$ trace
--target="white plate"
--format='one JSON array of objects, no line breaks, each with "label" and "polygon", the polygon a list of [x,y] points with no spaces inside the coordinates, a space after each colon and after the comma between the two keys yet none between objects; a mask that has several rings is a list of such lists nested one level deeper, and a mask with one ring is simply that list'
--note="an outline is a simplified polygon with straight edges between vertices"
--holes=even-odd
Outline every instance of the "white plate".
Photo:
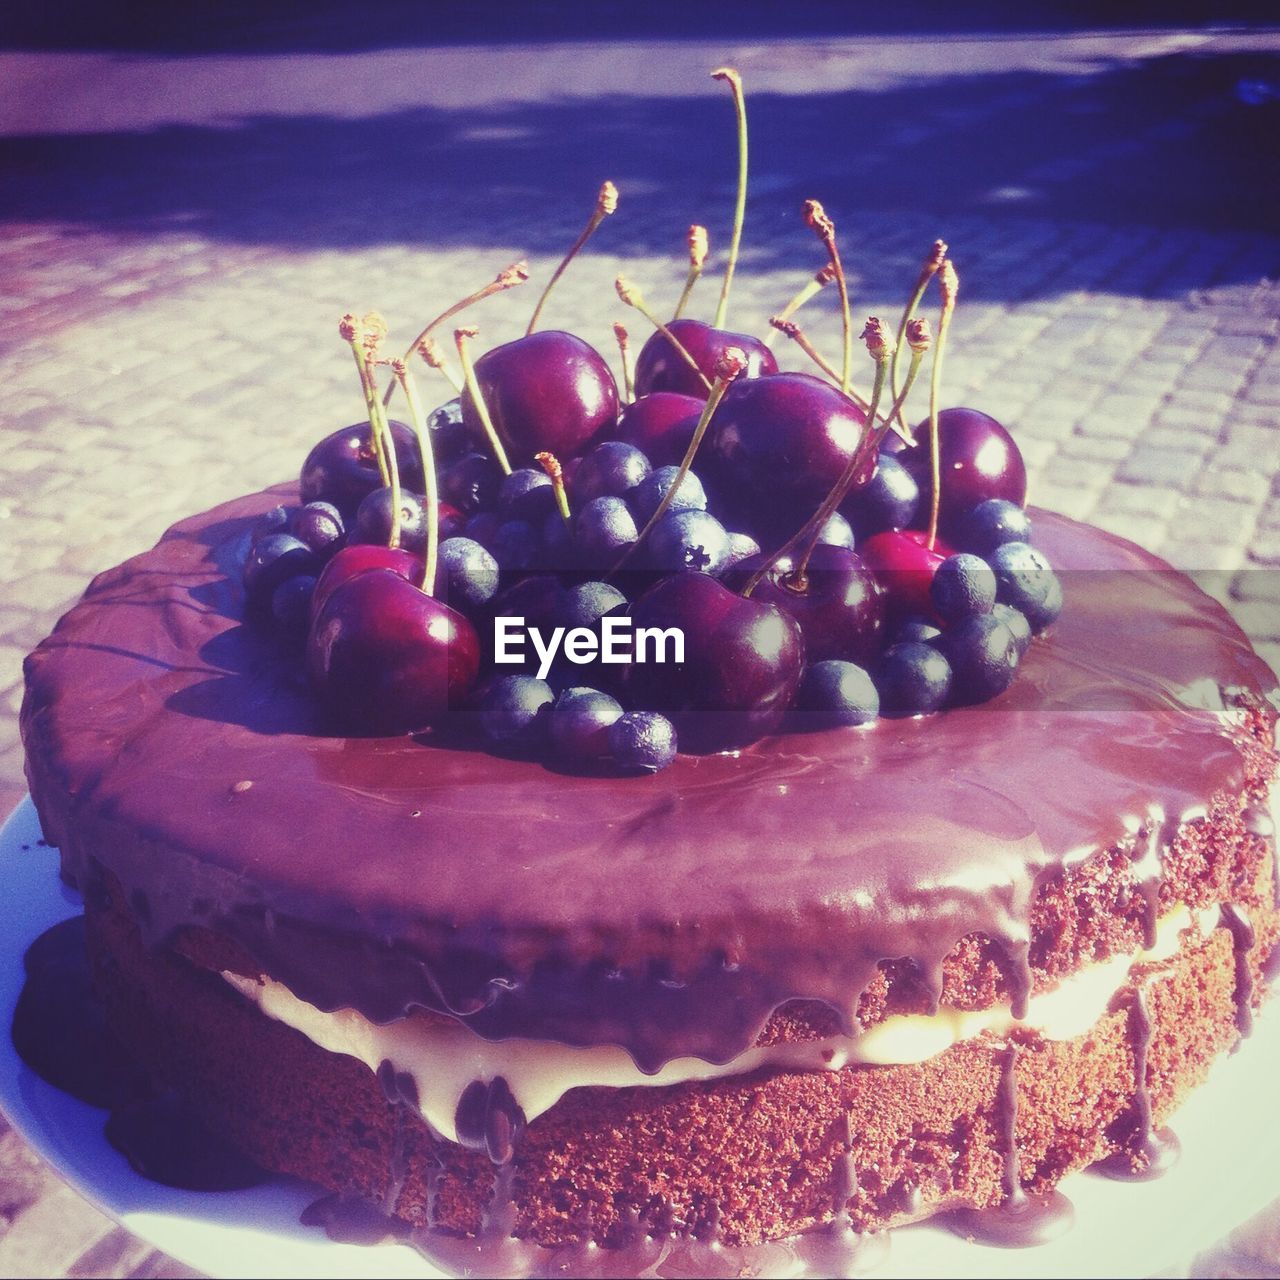
[{"label": "white plate", "polygon": [[[103,1137],[104,1114],[44,1083],[18,1060],[7,1032],[23,979],[22,957],[27,945],[48,927],[80,911],[79,900],[58,881],[56,851],[41,847],[38,821],[28,798],[0,830],[0,1026],[0,1108],[28,1142],[86,1197],[136,1235],[194,1269],[221,1277],[438,1277],[442,1274],[409,1248],[392,1244],[365,1247],[332,1243],[317,1229],[301,1227],[298,1214],[318,1195],[316,1188],[284,1178],[244,1192],[189,1192],[163,1187],[138,1176]],[[1242,1052],[1219,1061],[1207,1085],[1194,1093],[1173,1120],[1183,1148],[1182,1159],[1166,1177],[1150,1183],[1114,1183],[1090,1174],[1075,1175],[1061,1184],[1076,1208],[1076,1225],[1063,1238],[1032,1249],[1007,1250],[967,1243],[941,1228],[923,1224],[894,1232],[887,1258],[872,1274],[885,1280],[910,1276],[991,1277],[1141,1277],[1187,1270],[1192,1259],[1280,1195],[1272,1144],[1280,1119],[1280,1015],[1259,1017],[1254,1034]]]}]

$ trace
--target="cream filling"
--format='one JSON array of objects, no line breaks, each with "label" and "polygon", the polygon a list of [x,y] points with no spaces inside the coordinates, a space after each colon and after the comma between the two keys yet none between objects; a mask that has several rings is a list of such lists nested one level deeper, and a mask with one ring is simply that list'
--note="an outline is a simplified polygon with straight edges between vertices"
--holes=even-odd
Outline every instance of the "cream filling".
[{"label": "cream filling", "polygon": [[675,1059],[653,1074],[642,1073],[625,1049],[615,1046],[570,1047],[556,1042],[521,1039],[489,1042],[460,1024],[448,1024],[412,1014],[386,1025],[377,1025],[350,1008],[326,1014],[270,978],[248,978],[225,971],[224,979],[268,1016],[291,1027],[322,1048],[358,1059],[375,1072],[384,1061],[413,1078],[423,1119],[446,1140],[457,1141],[454,1119],[460,1098],[469,1083],[503,1078],[529,1121],[551,1108],[569,1090],[579,1087],[652,1087],[742,1075],[759,1069],[836,1070],[850,1064],[910,1064],[926,1061],[953,1045],[987,1032],[1003,1035],[1016,1026],[1032,1029],[1051,1040],[1069,1040],[1087,1031],[1099,1020],[1135,964],[1167,959],[1178,950],[1182,934],[1193,927],[1205,936],[1218,925],[1219,907],[1196,911],[1180,905],[1158,922],[1154,947],[1089,965],[1029,1000],[1026,1018],[1016,1021],[1007,1005],[972,1012],[943,1008],[935,1014],[895,1014],[853,1036],[840,1035],[803,1043],[783,1043],[751,1049],[720,1065],[692,1057]]}]

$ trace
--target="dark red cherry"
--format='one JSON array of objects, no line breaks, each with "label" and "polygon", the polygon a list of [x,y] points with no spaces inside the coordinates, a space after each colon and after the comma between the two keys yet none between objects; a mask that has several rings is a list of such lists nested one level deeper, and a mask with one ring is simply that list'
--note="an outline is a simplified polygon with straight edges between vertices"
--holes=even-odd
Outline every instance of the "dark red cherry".
[{"label": "dark red cherry", "polygon": [[[736,381],[730,385],[710,422],[706,444],[707,467],[731,517],[750,528],[790,533],[815,511],[843,473],[863,435],[864,414],[855,403],[830,384],[808,374],[784,373],[765,378]],[[855,478],[853,487],[858,487],[874,473],[875,455],[869,456],[865,475]]]},{"label": "dark red cherry", "polygon": [[[813,663],[836,658],[865,666],[874,660],[883,646],[885,615],[883,592],[874,574],[852,550],[832,544],[819,544],[814,548],[803,583],[794,576],[796,556],[782,556],[753,590],[751,599],[779,606],[798,621],[804,638],[806,662]],[[741,585],[764,560],[758,555],[735,568],[729,586]]]},{"label": "dark red cherry", "polygon": [[[604,359],[584,340],[564,331],[548,330],[532,333],[486,352],[475,363],[476,378],[495,428],[507,447],[512,467],[531,464],[536,453],[548,450],[562,461],[584,451],[596,438],[611,431],[617,420],[619,401],[615,379]],[[464,420],[475,441],[484,441],[481,421],[469,394],[463,393],[462,402]]]},{"label": "dark red cherry", "polygon": [[[311,449],[302,466],[300,482],[302,503],[324,501],[336,506],[346,520],[351,520],[364,496],[383,485],[371,444],[369,423],[361,422],[337,431],[322,439]],[[418,440],[412,429],[404,423],[394,421],[390,423],[402,486],[419,494],[425,488]]]},{"label": "dark red cherry", "polygon": [[348,733],[387,736],[421,731],[443,720],[450,711],[462,707],[479,671],[480,645],[472,624],[462,615],[389,569],[368,569],[331,590],[313,623],[307,646],[308,673],[338,724]]},{"label": "dark red cherry", "polygon": [[859,549],[862,560],[875,575],[885,594],[885,601],[890,613],[899,618],[910,615],[932,618],[935,614],[931,593],[933,577],[941,563],[953,553],[952,548],[938,538],[933,549],[928,548],[927,532],[921,530],[883,531],[864,542]]},{"label": "dark red cherry", "polygon": [[[1023,458],[1013,437],[997,420],[975,409],[952,408],[941,411],[938,418],[941,487],[940,526],[949,532],[957,528],[963,516],[981,502],[998,497],[1023,507],[1026,499],[1027,475]],[[923,527],[929,520],[931,483],[928,419],[915,428],[917,444],[898,453],[898,459],[916,479],[921,496],[913,523]]]},{"label": "dark red cherry", "polygon": [[702,410],[704,399],[674,392],[658,391],[641,397],[623,409],[618,426],[617,437],[641,450],[648,457],[655,468],[680,463],[691,440]]},{"label": "dark red cherry", "polygon": [[743,598],[703,573],[685,572],[662,579],[633,604],[631,612],[635,628],[680,629],[684,636],[684,662],[633,662],[624,669],[628,704],[641,709],[661,711],[675,724],[682,750],[701,752],[728,749],[748,744],[778,728],[800,682],[805,649],[797,622],[774,604]]},{"label": "dark red cherry", "polygon": [[420,583],[424,569],[423,560],[402,549],[373,544],[352,544],[338,551],[320,573],[311,599],[311,615],[313,620],[334,589],[358,574],[375,568],[390,570],[410,582]]},{"label": "dark red cherry", "polygon": [[[720,330],[695,319],[675,319],[667,327],[694,360],[708,381],[713,381],[717,365],[726,348],[737,347],[747,356],[747,368],[740,381],[777,373],[778,367],[772,352],[761,340],[752,336]],[[705,400],[709,391],[707,387],[661,331],[655,331],[645,343],[637,359],[635,379],[637,396],[643,397],[658,391],[679,393]]]}]

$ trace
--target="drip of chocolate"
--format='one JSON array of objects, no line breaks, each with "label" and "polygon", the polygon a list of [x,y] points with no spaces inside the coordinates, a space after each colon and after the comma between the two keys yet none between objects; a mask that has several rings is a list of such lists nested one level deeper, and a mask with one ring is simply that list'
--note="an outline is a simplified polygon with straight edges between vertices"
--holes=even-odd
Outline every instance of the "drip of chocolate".
[{"label": "drip of chocolate", "polygon": [[964,1208],[948,1212],[940,1218],[951,1230],[965,1238],[1000,1247],[1031,1247],[1048,1242],[1067,1231],[1074,1220],[1074,1209],[1069,1200],[1056,1188],[1044,1194],[1027,1192],[1022,1185],[1016,1132],[1018,1105],[1016,1070],[1020,1050],[1016,1042],[1010,1042],[1002,1055],[994,1108],[994,1121],[1003,1149],[1003,1200],[1001,1204],[981,1209]]},{"label": "drip of chocolate", "polygon": [[1153,1028],[1146,983],[1139,981],[1134,986],[1128,1021],[1128,1033],[1134,1058],[1134,1086],[1132,1107],[1128,1118],[1129,1134],[1122,1146],[1110,1155],[1092,1166],[1094,1171],[1109,1179],[1125,1181],[1150,1181],[1164,1175],[1178,1160],[1182,1149],[1177,1137],[1169,1128],[1154,1128],[1151,1094],[1148,1079],[1148,1060]]},{"label": "drip of chocolate", "polygon": [[526,1126],[525,1116],[503,1076],[499,1076],[488,1082],[474,1080],[467,1086],[459,1100],[455,1116],[455,1129],[459,1142],[470,1149],[485,1151],[494,1165],[504,1165],[512,1160],[517,1143]]},{"label": "drip of chocolate", "polygon": [[[1228,930],[1232,939],[1235,970],[1235,986],[1233,994],[1235,1010],[1235,1025],[1241,1037],[1247,1037],[1253,1029],[1253,1011],[1252,1004],[1254,989],[1253,973],[1250,964],[1250,955],[1256,942],[1255,930],[1244,907],[1238,904],[1224,904],[1221,909],[1220,924]],[[1238,1040],[1232,1052],[1240,1046]]]}]

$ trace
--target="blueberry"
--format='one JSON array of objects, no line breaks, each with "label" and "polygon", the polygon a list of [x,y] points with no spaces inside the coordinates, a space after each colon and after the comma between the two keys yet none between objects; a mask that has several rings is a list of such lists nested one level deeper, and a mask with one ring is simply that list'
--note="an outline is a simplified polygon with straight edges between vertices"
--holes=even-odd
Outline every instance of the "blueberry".
[{"label": "blueberry", "polygon": [[997,597],[1000,602],[1011,605],[1025,615],[1033,631],[1040,632],[1058,617],[1063,605],[1062,587],[1046,557],[1040,552],[1024,542],[1010,542],[998,546],[991,556],[991,564],[997,579]]},{"label": "blueberry", "polygon": [[613,612],[625,608],[627,602],[624,594],[611,584],[600,581],[586,581],[564,589],[557,603],[553,616],[555,625],[562,625],[568,630],[578,627],[597,628],[600,619]]},{"label": "blueberry", "polygon": [[917,617],[907,617],[899,624],[894,633],[894,643],[908,642],[933,643],[942,635],[941,629],[928,620]]},{"label": "blueberry", "polygon": [[952,699],[961,703],[978,703],[987,701],[1005,690],[1012,681],[1020,658],[1018,643],[1010,629],[991,614],[968,618],[948,631],[941,645],[952,668]]},{"label": "blueberry", "polygon": [[463,526],[461,535],[491,550],[498,531],[502,523],[501,517],[494,511],[477,511],[467,518]]},{"label": "blueberry", "polygon": [[646,552],[651,567],[666,572],[691,569],[714,575],[722,571],[726,564],[729,550],[728,535],[718,520],[704,510],[669,511],[662,516],[649,534]]},{"label": "blueberry", "polygon": [[724,563],[721,570],[722,575],[734,566],[749,558],[760,554],[761,550],[759,543],[747,533],[734,532],[727,535],[727,549]]},{"label": "blueberry", "polygon": [[447,465],[467,452],[470,441],[469,434],[464,424],[460,400],[456,398],[431,411],[426,424],[430,432],[433,454],[438,465]]},{"label": "blueberry", "polygon": [[1030,520],[1023,508],[1008,500],[993,498],[979,503],[963,516],[956,532],[955,544],[965,550],[989,557],[999,546],[1012,542],[1027,543],[1030,535]]},{"label": "blueberry", "polygon": [[281,632],[292,640],[301,641],[306,635],[309,626],[311,598],[316,584],[316,577],[309,575],[299,575],[287,579],[278,585],[272,593],[270,603],[271,612]]},{"label": "blueberry", "polygon": [[[650,519],[665,495],[675,482],[679,472],[679,466],[664,466],[655,470],[629,493],[628,501],[637,520],[641,525]],[[699,478],[691,471],[685,474],[666,510],[706,510],[708,503],[706,493]]]},{"label": "blueberry", "polygon": [[575,522],[575,542],[587,564],[598,567],[607,567],[636,541],[638,530],[630,511],[622,498],[606,496],[593,499],[578,512]]},{"label": "blueberry", "polygon": [[1010,630],[1019,649],[1019,657],[1024,656],[1032,640],[1032,631],[1026,616],[1008,604],[997,602],[993,608],[992,615],[1006,626]]},{"label": "blueberry", "polygon": [[584,505],[600,497],[624,497],[649,476],[651,468],[648,458],[635,446],[617,440],[600,443],[584,456],[573,476],[572,486],[575,502],[579,505]]},{"label": "blueberry", "polygon": [[326,502],[316,501],[307,504],[294,512],[289,522],[289,531],[318,554],[327,557],[338,549],[345,534],[345,527],[341,514],[335,506]]},{"label": "blueberry", "polygon": [[826,728],[861,725],[873,722],[879,715],[880,697],[870,676],[861,666],[842,660],[826,660],[807,666],[793,707],[793,716],[798,725],[807,728]]},{"label": "blueberry", "polygon": [[440,496],[465,515],[494,506],[501,480],[501,472],[492,460],[477,452],[472,452],[463,455],[443,470],[440,476]]},{"label": "blueberry", "polygon": [[623,708],[612,696],[594,689],[578,686],[563,690],[551,708],[548,725],[551,744],[560,759],[569,764],[586,765],[600,762],[610,754],[609,729],[623,715]]},{"label": "blueberry", "polygon": [[288,532],[291,519],[291,512],[289,508],[283,505],[277,505],[258,518],[252,531],[251,540],[256,542],[270,534]]},{"label": "blueberry", "polygon": [[854,532],[847,519],[837,511],[833,513],[824,523],[819,531],[817,542],[837,546],[852,550],[855,543]]},{"label": "blueberry", "polygon": [[316,574],[319,567],[318,556],[304,543],[287,533],[270,533],[259,539],[252,545],[243,570],[243,581],[250,607],[269,608],[272,595],[278,585],[296,576]]},{"label": "blueberry", "polygon": [[876,471],[869,482],[846,499],[843,509],[859,539],[865,539],[878,532],[909,527],[919,507],[920,491],[917,482],[899,460],[891,454],[883,452],[879,455]]},{"label": "blueberry", "polygon": [[541,560],[544,567],[557,572],[563,572],[576,568],[579,560],[576,550],[571,526],[565,522],[559,512],[555,511],[544,519],[541,530],[542,542]]},{"label": "blueberry", "polygon": [[499,488],[497,500],[499,514],[508,519],[521,519],[537,526],[549,514],[556,511],[556,497],[550,478],[542,469],[520,468],[504,477]]},{"label": "blueberry", "polygon": [[622,771],[655,773],[673,763],[677,753],[676,731],[672,723],[664,716],[655,712],[633,711],[622,714],[608,729],[610,750],[615,762]]},{"label": "blueberry", "polygon": [[[389,545],[392,516],[391,490],[388,486],[371,491],[361,502],[356,513],[350,540],[357,543],[380,545]],[[400,495],[400,546],[407,551],[420,554],[425,546],[426,536],[426,517],[422,497],[403,489]]]},{"label": "blueberry", "polygon": [[932,602],[939,616],[948,622],[958,622],[964,619],[990,613],[996,600],[997,588],[996,577],[990,565],[978,556],[967,553],[960,553],[948,557],[939,565],[931,581],[930,590]]},{"label": "blueberry", "polygon": [[880,697],[882,715],[890,717],[904,717],[930,713],[939,709],[947,700],[952,679],[949,663],[940,651],[932,645],[918,642],[905,642],[892,645],[885,651],[875,669],[874,678]]},{"label": "blueberry", "polygon": [[494,533],[490,548],[500,567],[507,572],[517,572],[529,569],[537,562],[539,551],[539,535],[534,526],[525,520],[509,520],[502,523]]},{"label": "blueberry", "polygon": [[439,546],[436,591],[451,605],[465,612],[479,608],[489,603],[498,591],[500,566],[494,556],[480,543],[464,536],[445,539]]},{"label": "blueberry", "polygon": [[546,682],[527,675],[504,675],[492,680],[479,699],[479,720],[482,733],[491,744],[507,751],[532,754],[545,738],[551,706],[555,700],[553,690]]}]

